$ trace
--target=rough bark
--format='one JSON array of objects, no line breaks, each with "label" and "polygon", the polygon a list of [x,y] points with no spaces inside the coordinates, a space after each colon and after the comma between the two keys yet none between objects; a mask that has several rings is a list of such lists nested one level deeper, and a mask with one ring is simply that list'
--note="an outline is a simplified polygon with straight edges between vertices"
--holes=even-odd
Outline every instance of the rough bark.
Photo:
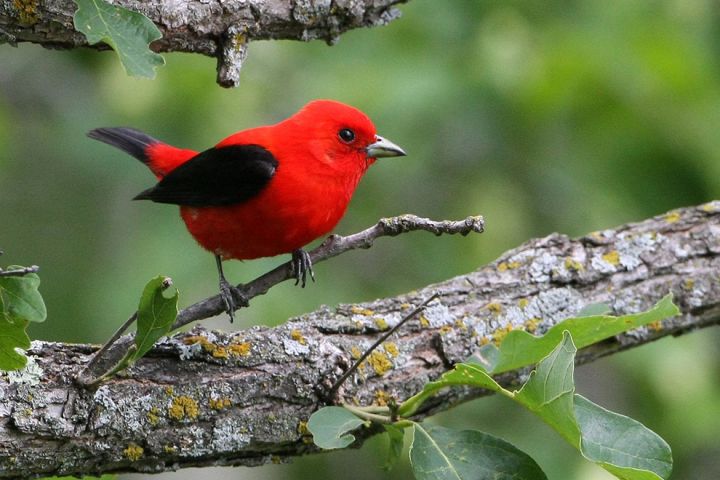
[{"label": "rough bark", "polygon": [[[716,201],[575,239],[557,234],[532,240],[474,272],[400,296],[363,304],[321,308],[276,328],[254,327],[234,333],[210,332],[200,328],[164,341],[125,374],[91,390],[80,388],[72,380],[94,352],[93,346],[35,342],[30,353],[34,362],[26,371],[0,376],[0,478],[134,471],[157,472],[191,466],[254,465],[314,451],[303,434],[302,424],[317,407],[324,392],[354,358],[382,332],[435,291],[440,295],[419,318],[412,320],[378,350],[338,393],[346,401],[366,405],[393,397],[402,400],[472,353],[477,346],[515,327],[541,332],[590,303],[605,302],[618,314],[643,311],[671,290],[683,314],[579,352],[581,363],[662,337],[720,323],[720,201]],[[436,411],[476,396],[481,392],[459,389],[440,394],[429,408]],[[513,384],[521,373],[503,376],[504,383]]]},{"label": "rough bark", "polygon": [[[399,17],[400,11],[392,7],[408,0],[237,0],[233,1],[207,0],[172,1],[168,0],[110,0],[109,3],[143,13],[155,23],[163,34],[163,38],[152,43],[152,49],[159,52],[183,52],[198,53],[218,58],[218,83],[224,86],[236,86],[239,81],[239,71],[247,53],[247,43],[254,40],[287,39],[307,41],[322,38],[330,44],[335,43],[341,34],[350,29],[384,25]],[[88,46],[85,36],[74,29],[72,18],[77,7],[72,0],[0,0],[0,43],[32,42],[51,48],[72,48]],[[106,49],[106,44],[91,47]]]}]

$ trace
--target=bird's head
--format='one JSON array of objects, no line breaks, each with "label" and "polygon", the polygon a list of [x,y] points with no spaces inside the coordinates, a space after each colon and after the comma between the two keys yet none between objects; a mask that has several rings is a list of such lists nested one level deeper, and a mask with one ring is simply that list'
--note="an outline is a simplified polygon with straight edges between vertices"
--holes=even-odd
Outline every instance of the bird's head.
[{"label": "bird's head", "polygon": [[375,127],[370,119],[364,113],[357,109],[336,101],[328,100],[316,100],[309,103],[285,122],[294,129],[292,136],[302,135],[304,141],[297,144],[309,145],[314,157],[333,170],[340,168],[345,169],[351,164],[359,165],[363,171],[378,158],[401,156],[407,155],[403,149],[392,142],[377,135]]}]

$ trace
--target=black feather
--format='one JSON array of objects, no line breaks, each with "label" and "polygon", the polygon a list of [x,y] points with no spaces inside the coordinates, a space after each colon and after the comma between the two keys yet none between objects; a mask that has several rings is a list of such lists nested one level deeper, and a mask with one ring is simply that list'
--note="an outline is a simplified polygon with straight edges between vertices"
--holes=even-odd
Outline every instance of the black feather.
[{"label": "black feather", "polygon": [[259,194],[272,178],[278,165],[277,159],[267,150],[257,145],[234,145],[230,146],[212,148],[198,154],[166,175],[157,185],[140,193],[134,199],[145,199],[160,203],[164,203],[195,207],[224,206],[242,203]]},{"label": "black feather", "polygon": [[160,141],[138,130],[124,127],[116,127],[114,128],[100,128],[92,130],[87,134],[89,137],[110,145],[120,149],[146,164],[148,163],[148,157],[146,153],[147,147],[154,144],[161,143]]}]

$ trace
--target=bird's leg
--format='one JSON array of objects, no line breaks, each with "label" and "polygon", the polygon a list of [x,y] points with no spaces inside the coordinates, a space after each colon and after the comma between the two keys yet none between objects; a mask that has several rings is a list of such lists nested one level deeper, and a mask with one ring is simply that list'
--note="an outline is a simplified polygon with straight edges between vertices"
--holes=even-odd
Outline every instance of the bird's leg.
[{"label": "bird's leg", "polygon": [[307,274],[309,273],[313,282],[315,282],[315,278],[311,259],[308,253],[302,249],[298,249],[292,252],[292,261],[293,275],[296,280],[295,285],[301,284],[301,287],[304,288],[306,284]]},{"label": "bird's leg", "polygon": [[229,315],[231,324],[234,320],[234,311],[240,307],[247,307],[249,304],[248,300],[240,289],[230,284],[225,278],[222,267],[222,260],[220,255],[215,255],[216,263],[219,276],[219,282],[220,296],[224,304],[226,313]]}]

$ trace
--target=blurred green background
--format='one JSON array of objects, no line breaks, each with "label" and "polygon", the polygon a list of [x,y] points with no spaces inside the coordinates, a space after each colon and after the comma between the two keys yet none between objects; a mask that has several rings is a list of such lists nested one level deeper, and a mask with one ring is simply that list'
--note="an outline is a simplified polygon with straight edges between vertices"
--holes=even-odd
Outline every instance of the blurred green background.
[{"label": "blurred green background", "polygon": [[[575,236],[720,197],[720,8],[712,0],[550,1],[413,0],[402,8],[404,17],[384,28],[350,31],[332,49],[320,42],[253,42],[238,90],[225,90],[214,85],[215,60],[186,54],[169,54],[155,81],[127,78],[112,53],[48,51],[33,45],[0,48],[0,204],[2,264],[40,264],[43,292],[50,313],[48,321],[31,331],[34,338],[75,342],[102,342],[133,310],[145,281],[159,273],[173,277],[184,306],[218,291],[213,258],[194,244],[172,206],[129,201],[154,180],[136,160],[84,136],[89,129],[100,126],[133,125],[175,145],[203,149],[237,130],[282,119],[313,98],[334,98],[359,107],[373,118],[380,133],[407,149],[409,157],[379,161],[365,176],[337,233],[352,233],[373,224],[379,217],[409,212],[441,219],[484,214],[488,225],[485,235],[458,238],[416,234],[378,241],[372,250],[349,253],[316,267],[318,282],[303,291],[287,284],[256,300],[232,328],[258,323],[271,325],[320,306],[393,295],[470,271],[528,239],[558,231]],[[720,335],[717,328],[661,341],[578,369],[579,391],[604,406],[632,416],[662,435],[674,448],[676,479],[720,479]],[[466,404],[435,419],[448,425],[481,428],[508,439],[534,456],[552,479],[602,479],[610,476],[582,461],[558,436],[503,399],[489,398]],[[358,450],[300,458],[287,465],[201,471],[205,479],[340,478],[346,479],[411,478],[406,464],[387,475],[381,469],[384,441],[377,437]],[[236,282],[251,279],[286,258],[227,263],[226,274]],[[197,477],[197,469],[165,475],[174,479]],[[224,318],[211,321],[212,327],[231,328]]]}]

